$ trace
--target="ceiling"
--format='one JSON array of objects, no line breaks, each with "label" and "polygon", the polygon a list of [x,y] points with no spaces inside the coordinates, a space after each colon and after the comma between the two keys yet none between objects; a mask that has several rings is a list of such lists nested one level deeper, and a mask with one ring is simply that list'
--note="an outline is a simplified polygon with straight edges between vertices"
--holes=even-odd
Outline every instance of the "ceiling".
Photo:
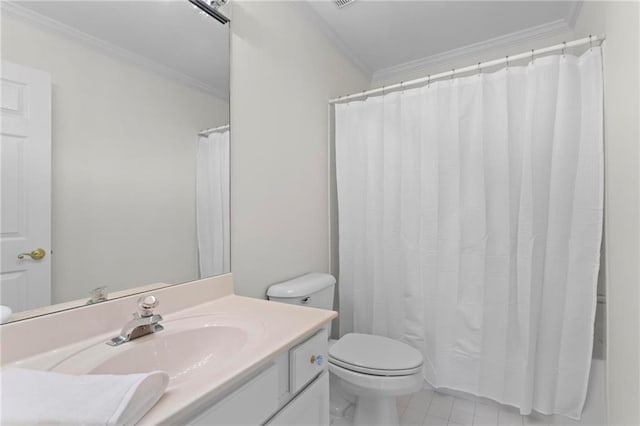
[{"label": "ceiling", "polygon": [[9,8],[3,0],[3,10],[28,20],[33,24],[71,36],[120,56],[127,60],[152,68],[165,75],[223,98],[228,98],[229,88],[229,25],[224,26],[200,12],[187,1],[115,1],[85,0],[81,1],[30,1],[12,2]]},{"label": "ceiling", "polygon": [[[324,32],[366,73],[375,80],[377,76],[392,73],[397,69],[451,52],[471,47],[483,46],[501,40],[522,41],[527,38],[570,30],[579,10],[580,1],[505,1],[357,0],[343,8],[338,8],[332,0],[297,0],[307,9]],[[21,1],[10,8],[37,23],[78,37],[162,72],[167,75],[227,99],[229,88],[229,28],[200,13],[186,1],[120,1],[86,0],[82,1]],[[3,1],[3,10],[8,2]]]},{"label": "ceiling", "polygon": [[308,4],[333,37],[337,39],[349,55],[367,72],[372,75],[396,68],[400,65],[414,62],[472,45],[480,45],[491,40],[504,39],[506,35],[523,38],[549,30],[558,33],[570,29],[579,10],[580,1],[443,1],[357,0],[345,7],[339,8],[330,0],[309,0]]}]

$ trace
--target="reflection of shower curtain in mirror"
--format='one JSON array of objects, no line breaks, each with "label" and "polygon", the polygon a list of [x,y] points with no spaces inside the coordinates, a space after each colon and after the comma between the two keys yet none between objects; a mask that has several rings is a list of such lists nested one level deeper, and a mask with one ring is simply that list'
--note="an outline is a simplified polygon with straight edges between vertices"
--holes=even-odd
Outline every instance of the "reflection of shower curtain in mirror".
[{"label": "reflection of shower curtain in mirror", "polygon": [[221,274],[230,271],[230,242],[229,219],[229,131],[221,132],[215,132],[206,137],[201,135],[198,143],[197,166],[197,230],[200,278]]}]

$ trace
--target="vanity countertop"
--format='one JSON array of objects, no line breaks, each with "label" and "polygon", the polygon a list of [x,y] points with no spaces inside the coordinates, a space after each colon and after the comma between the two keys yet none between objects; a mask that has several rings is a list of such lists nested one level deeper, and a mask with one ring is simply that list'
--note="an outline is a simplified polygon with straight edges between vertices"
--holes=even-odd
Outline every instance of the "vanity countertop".
[{"label": "vanity countertop", "polygon": [[[138,424],[181,423],[189,416],[213,402],[230,390],[250,377],[274,357],[293,344],[303,340],[337,316],[336,312],[298,306],[244,297],[231,294],[185,309],[163,315],[165,330],[171,330],[172,321],[205,316],[209,318],[237,318],[241,321],[249,320],[254,324],[253,331],[241,350],[223,361],[224,366],[208,370],[204,367],[198,378],[175,386],[170,382],[168,389],[160,400],[142,419]],[[89,339],[46,352],[19,361],[13,364],[25,368],[57,371],[61,361],[90,347],[103,351],[101,344],[119,332],[115,330]],[[145,336],[120,346],[133,345],[151,336]],[[105,344],[104,351],[112,349]]]},{"label": "vanity countertop", "polygon": [[302,340],[337,316],[337,312],[303,307],[238,296],[230,295],[212,302],[206,303],[174,315],[193,315],[213,313],[249,316],[259,319],[264,327],[264,335],[248,342],[246,348],[231,360],[222,371],[215,375],[207,376],[207,380],[174,392],[169,390],[152,410],[141,420],[140,424],[174,423],[182,418],[186,409],[199,401],[208,401],[213,400],[243,380],[274,356],[293,343]]}]

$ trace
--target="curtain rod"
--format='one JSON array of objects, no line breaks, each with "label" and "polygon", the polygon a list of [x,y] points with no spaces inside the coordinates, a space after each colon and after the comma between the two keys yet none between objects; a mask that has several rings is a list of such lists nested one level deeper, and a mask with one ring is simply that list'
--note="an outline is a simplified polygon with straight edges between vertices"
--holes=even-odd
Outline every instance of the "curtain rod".
[{"label": "curtain rod", "polygon": [[512,61],[530,58],[534,60],[536,56],[557,51],[565,52],[567,48],[570,48],[587,44],[593,45],[593,43],[598,42],[602,43],[605,39],[604,35],[591,36],[584,38],[539,49],[533,49],[528,52],[497,59],[485,62],[479,62],[478,64],[432,75],[404,82],[394,84],[349,95],[339,97],[329,100],[330,104],[342,103],[359,98],[365,98],[369,96],[381,94],[391,91],[421,84],[448,77],[455,77],[456,74],[461,74],[473,71],[479,71],[484,68],[507,64]]},{"label": "curtain rod", "polygon": [[228,125],[224,125],[204,130],[198,133],[199,136],[207,136],[213,133],[218,132],[222,132],[226,131],[230,129],[230,125],[226,124]]}]

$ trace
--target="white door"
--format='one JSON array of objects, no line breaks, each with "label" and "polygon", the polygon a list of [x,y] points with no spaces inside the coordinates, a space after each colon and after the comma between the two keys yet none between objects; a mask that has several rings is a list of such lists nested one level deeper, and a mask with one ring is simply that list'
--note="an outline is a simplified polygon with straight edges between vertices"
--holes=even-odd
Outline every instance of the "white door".
[{"label": "white door", "polygon": [[[1,92],[0,141],[1,177],[0,224],[1,253],[0,276],[0,304],[8,306],[15,312],[47,305],[51,303],[51,146],[51,79],[49,73],[3,61],[0,68]],[[44,250],[44,257],[38,260],[40,253],[38,249]]]}]

